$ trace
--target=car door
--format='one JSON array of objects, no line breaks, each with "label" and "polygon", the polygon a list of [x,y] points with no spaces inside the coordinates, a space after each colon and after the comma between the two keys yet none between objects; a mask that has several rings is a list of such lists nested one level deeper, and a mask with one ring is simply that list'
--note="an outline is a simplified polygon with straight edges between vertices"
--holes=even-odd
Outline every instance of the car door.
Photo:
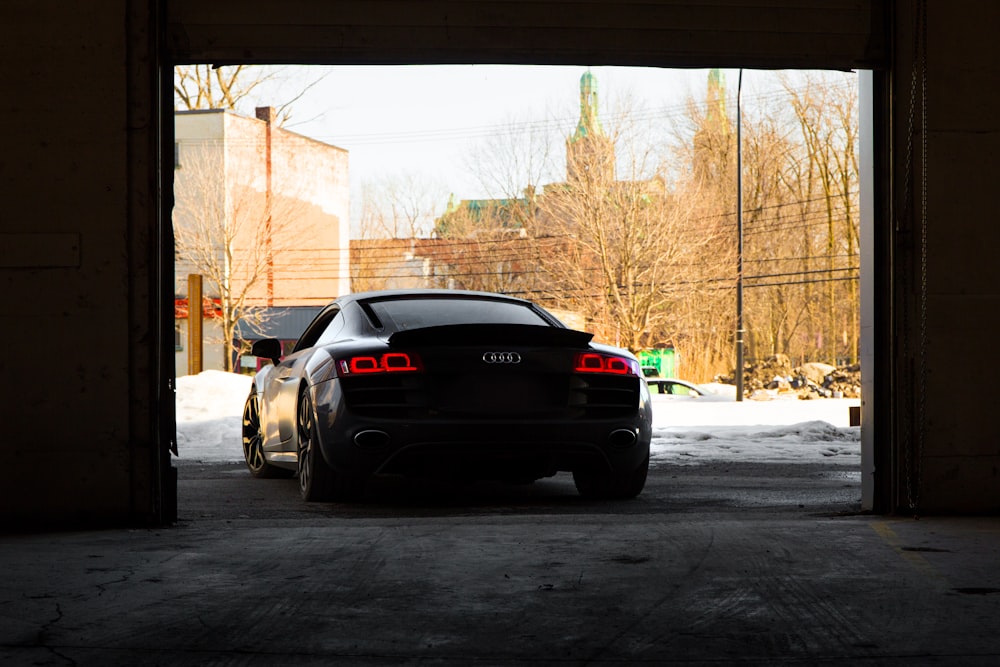
[{"label": "car door", "polygon": [[315,342],[322,337],[326,338],[333,329],[339,330],[343,325],[343,319],[339,308],[331,306],[321,312],[307,328],[291,352],[279,362],[268,376],[262,389],[263,397],[261,410],[264,433],[264,450],[268,452],[284,452],[294,455],[297,451],[297,440],[296,436],[298,397],[304,377],[304,369],[309,359],[315,351]]}]

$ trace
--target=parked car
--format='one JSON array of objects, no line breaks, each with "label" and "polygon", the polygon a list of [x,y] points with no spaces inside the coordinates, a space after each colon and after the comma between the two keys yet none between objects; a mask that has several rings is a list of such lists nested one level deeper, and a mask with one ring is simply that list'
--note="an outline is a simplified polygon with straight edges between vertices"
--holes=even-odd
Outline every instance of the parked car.
[{"label": "parked car", "polygon": [[591,334],[569,329],[550,313],[530,301],[491,293],[441,290],[397,290],[348,295],[333,301],[309,324],[290,353],[282,359],[278,340],[256,341],[251,352],[272,362],[256,374],[244,409],[243,444],[247,466],[254,477],[298,476],[301,495],[307,502],[358,499],[372,475],[385,475],[531,481],[568,470],[582,496],[597,498],[631,498],[642,492],[647,475],[652,416],[649,391],[635,356],[625,350],[593,342]]},{"label": "parked car", "polygon": [[727,397],[716,393],[706,387],[679,379],[647,378],[646,381],[653,396],[660,397],[683,399],[695,399],[711,401],[732,400]]}]

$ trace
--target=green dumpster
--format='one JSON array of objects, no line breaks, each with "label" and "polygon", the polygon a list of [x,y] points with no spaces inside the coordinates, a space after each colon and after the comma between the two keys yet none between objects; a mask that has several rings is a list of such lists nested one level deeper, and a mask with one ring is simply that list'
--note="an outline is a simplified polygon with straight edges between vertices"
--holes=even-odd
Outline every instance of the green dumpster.
[{"label": "green dumpster", "polygon": [[672,378],[676,377],[676,361],[675,350],[672,348],[656,348],[658,349],[641,350],[637,355],[645,377],[651,377]]}]

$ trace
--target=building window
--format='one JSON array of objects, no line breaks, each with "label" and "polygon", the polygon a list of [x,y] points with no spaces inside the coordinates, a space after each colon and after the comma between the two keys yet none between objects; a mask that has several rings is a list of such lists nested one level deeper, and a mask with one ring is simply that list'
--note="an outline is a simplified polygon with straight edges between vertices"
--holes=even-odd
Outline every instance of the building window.
[{"label": "building window", "polygon": [[181,166],[179,157],[180,151],[179,146],[179,142],[174,142],[174,168],[178,170]]},{"label": "building window", "polygon": [[184,349],[183,344],[183,334],[182,327],[180,322],[175,321],[175,351],[181,351]]}]

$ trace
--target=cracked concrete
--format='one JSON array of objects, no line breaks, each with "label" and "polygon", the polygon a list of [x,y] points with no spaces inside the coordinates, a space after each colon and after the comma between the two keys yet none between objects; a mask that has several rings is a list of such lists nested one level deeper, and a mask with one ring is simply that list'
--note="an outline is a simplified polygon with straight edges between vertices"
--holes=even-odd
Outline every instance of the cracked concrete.
[{"label": "cracked concrete", "polygon": [[526,486],[476,485],[445,487],[389,481],[375,485],[363,503],[348,506],[302,504],[294,480],[252,480],[240,466],[188,464],[180,468],[180,519],[175,527],[156,528],[0,536],[0,663],[13,665],[212,664],[464,664],[515,665],[860,663],[874,665],[931,664],[992,665],[1000,661],[1000,521],[993,517],[912,519],[858,514],[859,483],[850,468],[836,465],[721,464],[653,467],[646,491],[635,501],[601,504],[579,498],[567,476]]}]

